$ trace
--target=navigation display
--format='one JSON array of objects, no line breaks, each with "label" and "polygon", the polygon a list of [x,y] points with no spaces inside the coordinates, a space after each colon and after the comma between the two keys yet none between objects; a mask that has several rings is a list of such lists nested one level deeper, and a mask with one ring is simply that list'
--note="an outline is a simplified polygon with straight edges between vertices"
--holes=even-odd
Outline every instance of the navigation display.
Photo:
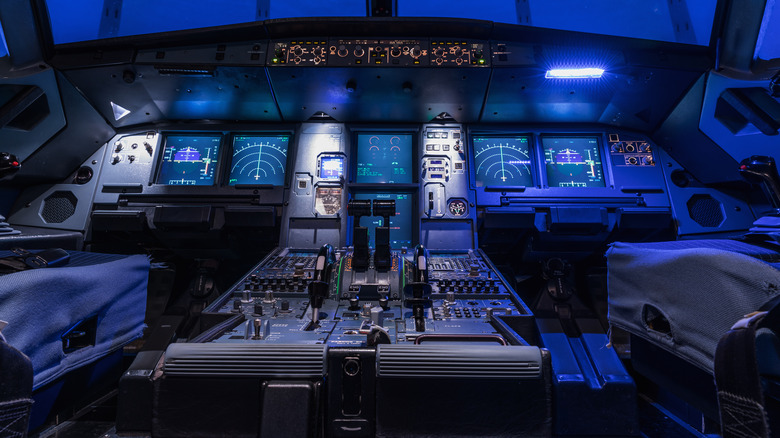
[{"label": "navigation display", "polygon": [[533,164],[531,157],[529,145],[529,138],[525,136],[474,136],[472,140],[474,153],[476,173],[476,187],[500,186],[498,187],[521,186],[534,186],[532,170]]},{"label": "navigation display", "polygon": [[[411,248],[412,244],[412,216],[413,210],[412,199],[412,195],[408,193],[356,193],[353,198],[361,200],[369,199],[390,200],[395,200],[396,215],[390,218],[390,245],[392,249],[399,249],[403,247]],[[377,226],[382,226],[383,217],[365,217],[361,217],[359,225],[368,228],[369,240],[370,249],[375,247],[375,230]]]},{"label": "navigation display", "polygon": [[547,178],[548,187],[605,187],[605,182],[597,137],[542,137],[542,144],[544,149]]},{"label": "navigation display", "polygon": [[341,179],[344,174],[344,156],[323,156],[320,158],[319,171],[319,177],[323,179]]},{"label": "navigation display", "polygon": [[214,185],[215,170],[218,164],[221,139],[221,135],[168,135],[166,138],[159,171],[156,183],[163,185]]},{"label": "navigation display", "polygon": [[357,174],[355,179],[356,183],[412,183],[412,134],[377,134],[359,133],[357,137]]},{"label": "navigation display", "polygon": [[232,157],[230,166],[229,185],[266,185],[283,186],[284,182],[288,148],[290,139],[290,135],[235,135],[233,139]]}]

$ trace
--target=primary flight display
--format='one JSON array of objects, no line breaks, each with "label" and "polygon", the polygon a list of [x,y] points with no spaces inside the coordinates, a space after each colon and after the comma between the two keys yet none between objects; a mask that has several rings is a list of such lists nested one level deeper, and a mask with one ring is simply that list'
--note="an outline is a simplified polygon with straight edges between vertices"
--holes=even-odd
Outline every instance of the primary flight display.
[{"label": "primary flight display", "polygon": [[221,135],[168,135],[165,139],[165,146],[160,161],[160,169],[155,183],[163,185],[192,185],[201,186],[214,184],[215,171],[218,164],[220,147],[222,139]]}]

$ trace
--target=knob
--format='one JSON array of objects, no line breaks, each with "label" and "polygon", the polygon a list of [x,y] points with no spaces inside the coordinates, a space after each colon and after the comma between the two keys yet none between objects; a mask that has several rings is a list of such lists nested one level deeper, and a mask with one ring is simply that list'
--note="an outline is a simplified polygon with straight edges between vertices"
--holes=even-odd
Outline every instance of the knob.
[{"label": "knob", "polygon": [[622,152],[622,147],[621,143],[616,143],[611,146],[611,151],[617,153]]},{"label": "knob", "polygon": [[438,57],[442,57],[444,54],[444,50],[441,48],[437,48],[434,52],[434,56]]},{"label": "knob", "polygon": [[455,293],[453,292],[447,292],[445,298],[445,302],[448,304],[454,304],[455,302]]},{"label": "knob", "polygon": [[294,277],[300,277],[304,275],[304,263],[300,262],[294,264]]},{"label": "knob", "polygon": [[152,147],[148,142],[144,142],[144,145],[145,149],[149,154],[151,156],[153,152],[153,148]]},{"label": "knob", "polygon": [[421,54],[421,49],[419,45],[416,45],[410,49],[410,55],[414,58],[418,58]]},{"label": "knob", "polygon": [[480,265],[477,263],[471,263],[469,266],[469,276],[475,276],[479,275],[480,269]]},{"label": "knob", "polygon": [[322,57],[324,54],[324,48],[320,47],[316,47],[313,51],[313,54],[318,57]]},{"label": "knob", "polygon": [[388,303],[388,299],[383,297],[378,300],[379,302],[380,307],[384,310],[388,310],[389,306]]},{"label": "knob", "polygon": [[629,163],[633,165],[637,165],[638,163],[638,161],[636,157],[629,157],[628,160]]},{"label": "knob", "polygon": [[349,299],[349,310],[354,310],[352,311],[359,310],[359,300],[357,297],[353,297]]},{"label": "knob", "polygon": [[643,158],[643,162],[647,165],[653,165],[654,163],[653,157],[649,155]]},{"label": "knob", "polygon": [[337,55],[340,57],[346,57],[349,53],[345,45],[340,45],[338,48]]},{"label": "knob", "polygon": [[365,55],[365,50],[360,45],[356,45],[354,51],[353,50],[354,56],[359,58]]},{"label": "knob", "polygon": [[242,294],[242,301],[246,303],[252,302],[253,301],[252,298],[251,291],[247,289],[245,289]]},{"label": "knob", "polygon": [[236,311],[240,311],[242,308],[242,303],[240,299],[235,299],[233,302],[233,310]]},{"label": "knob", "polygon": [[256,303],[255,305],[254,303],[253,313],[257,315],[262,316],[263,314],[263,308],[262,304],[258,303]]},{"label": "knob", "polygon": [[297,57],[299,57],[303,54],[303,50],[300,46],[296,46],[293,50],[293,54]]},{"label": "knob", "polygon": [[268,290],[265,292],[265,296],[263,301],[266,303],[271,303],[275,302],[275,299],[272,290]]},{"label": "knob", "polygon": [[626,145],[625,150],[628,152],[634,152],[635,150],[635,146],[631,144],[627,144],[629,145]]},{"label": "knob", "polygon": [[281,301],[281,311],[289,311],[290,307],[290,305],[289,301],[285,300]]},{"label": "knob", "polygon": [[120,152],[124,147],[124,146],[121,142],[117,142],[115,145],[115,152]]},{"label": "knob", "polygon": [[396,47],[393,47],[390,52],[391,56],[396,57],[400,56],[401,54],[401,49]]},{"label": "knob", "polygon": [[111,164],[115,165],[122,161],[122,159],[121,155],[115,154],[112,157],[112,159]]}]

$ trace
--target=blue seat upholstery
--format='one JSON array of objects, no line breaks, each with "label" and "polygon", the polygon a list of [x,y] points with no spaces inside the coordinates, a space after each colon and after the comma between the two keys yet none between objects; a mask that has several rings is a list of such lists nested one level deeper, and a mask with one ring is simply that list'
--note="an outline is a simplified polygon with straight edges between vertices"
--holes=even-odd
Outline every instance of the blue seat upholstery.
[{"label": "blue seat upholstery", "polygon": [[[37,389],[59,378],[70,371],[91,363],[117,350],[142,334],[145,311],[149,264],[147,257],[140,255],[127,256],[70,251],[70,262],[65,266],[29,270],[0,276],[0,319],[9,323],[2,333],[10,344],[31,358],[34,374],[33,387]],[[62,337],[71,329],[80,340],[72,345]],[[0,257],[13,255],[0,252]]]},{"label": "blue seat upholstery", "polygon": [[642,338],[692,363],[705,371],[712,373],[716,346],[719,340],[733,324],[746,314],[754,311],[780,292],[780,254],[773,250],[739,241],[725,240],[697,240],[650,243],[614,243],[608,251],[609,323]]}]

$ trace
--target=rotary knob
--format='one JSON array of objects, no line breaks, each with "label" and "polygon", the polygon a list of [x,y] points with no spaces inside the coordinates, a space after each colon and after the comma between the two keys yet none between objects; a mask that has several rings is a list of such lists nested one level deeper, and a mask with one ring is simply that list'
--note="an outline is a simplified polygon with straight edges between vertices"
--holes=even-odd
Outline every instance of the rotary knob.
[{"label": "rotary knob", "polygon": [[296,46],[293,50],[293,54],[297,57],[299,57],[303,54],[303,50],[300,46]]},{"label": "rotary knob", "polygon": [[345,45],[340,45],[338,48],[337,55],[340,57],[346,57],[349,53]]},{"label": "rotary knob", "polygon": [[417,58],[421,56],[421,49],[419,45],[416,45],[412,47],[410,51],[410,55],[414,58]]},{"label": "rotary knob", "polygon": [[365,52],[365,50],[360,45],[356,45],[354,50],[353,52],[354,56],[359,58],[364,56]]},{"label": "rotary knob", "polygon": [[324,48],[320,47],[316,47],[313,51],[313,54],[317,57],[323,57],[325,53]]},{"label": "rotary knob", "polygon": [[400,56],[401,54],[401,49],[397,47],[393,47],[390,52],[391,56],[396,57]]}]

